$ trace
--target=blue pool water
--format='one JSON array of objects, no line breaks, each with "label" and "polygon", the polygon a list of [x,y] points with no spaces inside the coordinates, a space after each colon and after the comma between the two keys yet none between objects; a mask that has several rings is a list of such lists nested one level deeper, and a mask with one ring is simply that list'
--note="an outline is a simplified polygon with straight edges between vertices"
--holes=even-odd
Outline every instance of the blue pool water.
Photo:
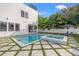
[{"label": "blue pool water", "polygon": [[[43,36],[47,35],[45,34],[46,35],[34,34],[28,34],[30,35],[25,35],[15,36],[15,37],[18,42],[16,42],[16,43],[20,42],[22,45],[26,45],[31,44],[34,42],[44,39]],[[50,40],[63,40],[64,37],[63,36],[53,35],[48,35],[50,36],[46,36],[52,39]],[[49,40],[48,39],[48,41],[49,41]]]},{"label": "blue pool water", "polygon": [[60,40],[63,40],[64,37],[62,36],[50,35],[46,37],[53,38]]},{"label": "blue pool water", "polygon": [[27,35],[23,35],[14,37],[18,40],[16,41],[18,41],[22,43],[23,44],[27,44],[37,40],[40,40],[41,36],[42,35],[36,34],[31,34]]}]

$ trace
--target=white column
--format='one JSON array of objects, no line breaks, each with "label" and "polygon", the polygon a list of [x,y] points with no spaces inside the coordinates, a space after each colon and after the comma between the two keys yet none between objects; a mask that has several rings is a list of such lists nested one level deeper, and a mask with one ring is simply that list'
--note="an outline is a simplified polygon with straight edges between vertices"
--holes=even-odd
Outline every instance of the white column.
[{"label": "white column", "polygon": [[7,20],[7,33],[9,29],[9,27],[8,23],[9,23]]},{"label": "white column", "polygon": [[14,24],[14,33],[15,31],[15,22]]}]

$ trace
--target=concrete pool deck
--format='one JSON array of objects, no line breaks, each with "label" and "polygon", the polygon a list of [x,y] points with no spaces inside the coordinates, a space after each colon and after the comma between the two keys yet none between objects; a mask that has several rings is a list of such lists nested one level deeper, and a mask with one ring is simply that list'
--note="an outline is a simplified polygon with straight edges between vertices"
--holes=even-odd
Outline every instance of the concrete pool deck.
[{"label": "concrete pool deck", "polygon": [[79,56],[79,46],[76,42],[72,37],[68,38],[70,39],[69,42],[70,42],[69,46],[61,45],[62,44],[57,44],[55,43],[42,40],[32,44],[24,47],[22,48],[19,47],[16,43],[11,40],[11,38],[0,38],[0,56]]}]

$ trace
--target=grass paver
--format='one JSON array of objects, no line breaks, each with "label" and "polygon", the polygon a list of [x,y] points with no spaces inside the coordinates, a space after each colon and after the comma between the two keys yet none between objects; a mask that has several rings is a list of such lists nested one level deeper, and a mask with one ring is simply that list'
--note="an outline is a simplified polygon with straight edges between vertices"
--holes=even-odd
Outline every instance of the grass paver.
[{"label": "grass paver", "polygon": [[46,56],[58,56],[54,50],[50,49],[51,50],[45,50]]},{"label": "grass paver", "polygon": [[76,55],[71,52],[66,49],[68,48],[63,48],[64,47],[60,45],[62,48],[68,52],[74,56]]},{"label": "grass paver", "polygon": [[72,54],[71,54],[64,49],[55,49],[63,56],[72,56]]},{"label": "grass paver", "polygon": [[31,48],[29,52],[29,56],[33,55],[32,54],[33,44],[31,44]]},{"label": "grass paver", "polygon": [[51,48],[56,52],[58,56],[61,56],[51,44],[47,41]]},{"label": "grass paver", "polygon": [[43,56],[43,54],[41,50],[33,50],[32,52],[32,56]]},{"label": "grass paver", "polygon": [[17,50],[16,54],[13,56],[15,56],[21,51],[21,47],[19,50]]},{"label": "grass paver", "polygon": [[16,51],[8,52],[10,51],[7,52],[1,56],[15,56],[13,55],[17,52]]},{"label": "grass paver", "polygon": [[10,50],[13,46],[11,47],[7,50],[3,52],[0,56],[4,54]]},{"label": "grass paver", "polygon": [[43,56],[46,56],[43,46],[40,40],[41,49],[42,49]]},{"label": "grass paver", "polygon": [[[64,55],[64,56],[70,56],[71,55],[75,56],[75,55],[79,55],[78,53],[79,53],[79,47],[78,44],[74,41],[74,39],[69,40],[70,43],[69,46],[61,45],[61,44],[53,43],[53,42],[48,42],[49,41],[41,40],[41,41],[39,41],[27,46],[21,47],[19,45],[17,45],[17,43],[13,41],[13,42],[11,38],[7,38],[8,40],[6,40],[6,38],[4,38],[3,39],[1,38],[1,40],[0,40],[0,48],[1,50],[0,50],[0,56],[42,56],[43,55],[43,56],[61,56],[61,55]],[[62,54],[60,53],[63,52]],[[6,48],[8,48],[6,49]],[[64,51],[64,52],[63,51]],[[24,53],[24,54],[23,53]],[[37,54],[36,54],[37,53]]]},{"label": "grass paver", "polygon": [[28,56],[29,55],[29,51],[21,51],[16,55],[19,56]]},{"label": "grass paver", "polygon": [[79,56],[79,51],[78,51],[74,49],[66,49],[69,51],[75,55],[75,56]]}]

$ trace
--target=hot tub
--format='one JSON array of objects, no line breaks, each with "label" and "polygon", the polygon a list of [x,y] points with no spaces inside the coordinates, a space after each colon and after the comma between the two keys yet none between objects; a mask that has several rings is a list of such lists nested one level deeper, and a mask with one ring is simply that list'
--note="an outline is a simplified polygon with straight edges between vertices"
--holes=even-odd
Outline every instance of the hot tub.
[{"label": "hot tub", "polygon": [[67,44],[67,36],[61,35],[46,35],[41,37],[43,38],[41,39],[45,39],[44,40],[56,43],[65,44]]}]

